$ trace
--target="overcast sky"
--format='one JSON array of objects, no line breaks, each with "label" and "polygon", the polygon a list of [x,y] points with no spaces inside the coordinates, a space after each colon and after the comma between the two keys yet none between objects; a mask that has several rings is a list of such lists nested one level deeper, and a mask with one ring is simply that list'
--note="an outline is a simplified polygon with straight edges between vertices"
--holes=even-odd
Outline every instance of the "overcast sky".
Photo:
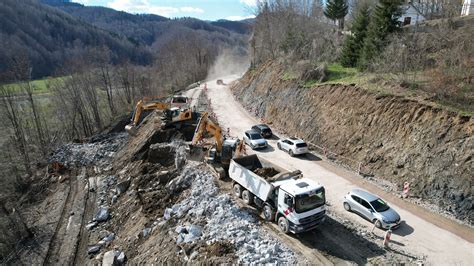
[{"label": "overcast sky", "polygon": [[219,19],[238,20],[253,17],[252,7],[255,7],[256,0],[72,0],[75,2],[91,6],[102,6],[112,8],[118,10],[136,14],[151,13],[171,18],[180,17],[193,17],[205,20],[215,20]]}]

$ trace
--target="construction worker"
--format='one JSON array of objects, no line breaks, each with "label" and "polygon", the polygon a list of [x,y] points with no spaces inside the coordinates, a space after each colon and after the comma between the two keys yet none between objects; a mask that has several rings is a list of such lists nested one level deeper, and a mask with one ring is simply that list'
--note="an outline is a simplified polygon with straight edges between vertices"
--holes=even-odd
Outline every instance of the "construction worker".
[{"label": "construction worker", "polygon": [[383,245],[385,249],[389,248],[389,244],[392,232],[391,227],[389,227],[389,228],[386,232],[384,236]]}]

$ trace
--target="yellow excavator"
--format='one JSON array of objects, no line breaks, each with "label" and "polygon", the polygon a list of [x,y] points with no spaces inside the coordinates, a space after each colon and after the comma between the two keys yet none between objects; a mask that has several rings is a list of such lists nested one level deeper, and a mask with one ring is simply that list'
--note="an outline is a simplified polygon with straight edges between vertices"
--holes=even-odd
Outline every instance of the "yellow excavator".
[{"label": "yellow excavator", "polygon": [[162,110],[163,114],[161,118],[162,122],[161,128],[166,128],[169,126],[178,122],[182,122],[196,118],[196,113],[194,113],[189,109],[170,108],[170,104],[156,101],[150,101],[147,97],[137,102],[136,106],[132,115],[130,124],[126,125],[125,128],[128,133],[134,137],[137,133],[137,128],[141,118],[142,112],[146,110]]},{"label": "yellow excavator", "polygon": [[238,157],[243,153],[244,147],[244,142],[239,139],[226,138],[222,135],[222,131],[220,127],[211,120],[207,112],[204,112],[198,122],[192,142],[192,146],[206,146],[203,143],[204,139],[207,134],[212,136],[215,140],[215,144],[213,144],[209,151],[209,155],[207,159],[212,163],[217,163],[221,164],[224,168],[229,166],[231,158]]},{"label": "yellow excavator", "polygon": [[161,124],[162,129],[166,128],[171,125],[180,122],[182,122],[197,118],[199,114],[195,112],[194,111],[193,113],[191,109],[182,109],[175,107],[171,107],[173,108],[163,110],[163,114],[161,118],[162,120],[162,126]]}]

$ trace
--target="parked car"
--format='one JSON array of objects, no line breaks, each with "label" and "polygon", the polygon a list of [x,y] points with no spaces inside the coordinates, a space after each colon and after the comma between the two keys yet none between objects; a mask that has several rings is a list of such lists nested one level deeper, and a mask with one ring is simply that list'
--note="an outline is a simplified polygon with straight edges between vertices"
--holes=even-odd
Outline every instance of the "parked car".
[{"label": "parked car", "polygon": [[355,188],[350,191],[344,198],[343,207],[348,211],[356,212],[356,213],[374,223],[376,227],[381,228],[387,229],[391,228],[394,229],[400,225],[400,215],[383,200],[377,196],[359,188]]},{"label": "parked car", "polygon": [[302,140],[298,138],[290,137],[291,138],[280,139],[277,143],[277,147],[281,150],[287,151],[290,155],[291,156],[300,155],[305,154],[309,152],[307,143],[306,143]]},{"label": "parked car", "polygon": [[259,125],[254,125],[252,128],[252,130],[254,130],[261,134],[264,138],[271,138],[272,136],[273,135],[271,130],[268,125],[264,124],[257,124]]},{"label": "parked car", "polygon": [[267,142],[262,136],[260,133],[254,130],[249,130],[244,133],[244,137],[243,137],[245,144],[249,145],[252,149],[259,149],[266,148],[267,146]]}]

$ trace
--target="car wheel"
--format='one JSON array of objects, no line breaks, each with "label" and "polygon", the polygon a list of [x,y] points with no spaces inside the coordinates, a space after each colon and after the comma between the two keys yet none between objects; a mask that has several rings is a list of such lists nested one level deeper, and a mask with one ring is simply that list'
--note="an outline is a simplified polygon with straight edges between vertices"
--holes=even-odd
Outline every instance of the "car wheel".
[{"label": "car wheel", "polygon": [[243,201],[248,205],[251,205],[253,202],[253,197],[252,192],[251,194],[248,190],[244,190],[242,193],[242,197]]},{"label": "car wheel", "polygon": [[290,233],[289,232],[289,225],[288,221],[285,217],[281,216],[278,220],[278,225],[280,229],[280,230],[286,234]]},{"label": "car wheel", "polygon": [[347,211],[351,211],[351,209],[350,205],[346,202],[344,202],[343,205],[345,210]]},{"label": "car wheel", "polygon": [[382,222],[381,224],[380,220],[375,220],[375,226],[380,229],[382,229]]},{"label": "car wheel", "polygon": [[281,144],[279,143],[277,143],[277,146],[280,151],[281,149]]},{"label": "car wheel", "polygon": [[235,195],[240,198],[242,195],[242,186],[237,183],[235,185],[234,183],[233,190]]},{"label": "car wheel", "polygon": [[289,153],[289,155],[292,157],[294,157],[294,154],[292,150],[290,148]]},{"label": "car wheel", "polygon": [[263,214],[265,218],[265,220],[269,221],[273,221],[274,219],[274,212],[272,207],[268,205],[264,205],[263,210]]}]

